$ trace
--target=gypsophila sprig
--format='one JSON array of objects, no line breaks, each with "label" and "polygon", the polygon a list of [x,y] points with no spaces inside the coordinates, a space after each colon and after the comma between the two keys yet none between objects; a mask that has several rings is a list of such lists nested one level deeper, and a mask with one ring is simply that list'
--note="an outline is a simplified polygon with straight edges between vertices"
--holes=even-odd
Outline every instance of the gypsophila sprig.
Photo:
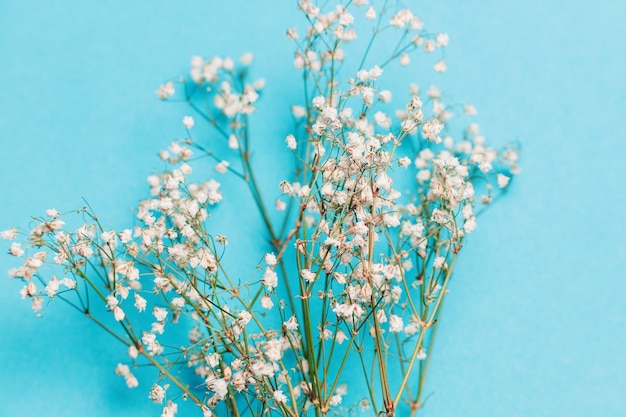
[{"label": "gypsophila sprig", "polygon": [[[477,225],[477,215],[507,190],[519,168],[517,147],[490,148],[474,122],[455,128],[477,112],[473,106],[451,103],[434,85],[424,92],[412,83],[405,98],[385,88],[385,71],[392,65],[409,66],[414,55],[431,62],[434,72],[445,73],[447,66],[440,51],[450,42],[447,34],[427,32],[422,21],[399,2],[354,0],[334,6],[303,0],[297,2],[309,25],[286,30],[295,48],[294,65],[303,75],[305,95],[300,103],[287,103],[292,132],[273,143],[289,148],[298,166],[294,173],[286,163],[284,180],[277,187],[281,194],[271,205],[264,195],[268,189],[255,178],[249,118],[256,110],[265,82],[249,79],[254,55],[247,53],[238,58],[193,56],[189,74],[160,86],[155,94],[162,100],[182,99],[190,109],[182,121],[185,138],[171,143],[159,155],[167,169],[148,177],[150,196],[138,204],[135,227],[118,231],[108,229],[89,206],[65,215],[53,209],[34,219],[32,230],[24,233],[9,228],[0,237],[12,241],[8,253],[23,262],[8,273],[25,284],[20,293],[38,314],[53,300],[62,300],[111,334],[124,348],[129,360],[113,368],[129,388],[136,388],[161,408],[163,417],[176,415],[180,401],[193,401],[200,415],[304,416],[351,415],[415,416],[425,400],[424,384],[443,305],[458,255]],[[232,278],[222,255],[231,249],[227,237],[216,233],[210,214],[228,195],[218,182],[221,175],[233,175],[245,184],[267,232],[256,239],[261,257],[249,281]],[[379,33],[396,32],[397,42],[382,61],[372,64],[368,58]],[[138,381],[132,369],[145,363],[157,369],[156,381]],[[193,165],[198,158],[209,158],[215,169],[196,182]],[[172,326],[183,326],[187,339],[168,343],[166,336]],[[367,42],[360,55],[348,55],[346,45],[361,37]],[[78,214],[84,222],[74,230],[66,227],[64,217]],[[182,368],[192,368],[201,385],[183,379]],[[209,130],[209,139],[196,140],[196,131]]]}]

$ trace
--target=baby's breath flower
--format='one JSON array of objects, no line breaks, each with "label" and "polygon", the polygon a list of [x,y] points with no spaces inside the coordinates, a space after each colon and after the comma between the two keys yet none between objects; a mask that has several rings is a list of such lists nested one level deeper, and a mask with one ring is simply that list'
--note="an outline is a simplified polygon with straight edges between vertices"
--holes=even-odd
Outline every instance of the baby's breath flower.
[{"label": "baby's breath flower", "polygon": [[402,66],[408,66],[410,63],[410,58],[408,54],[407,53],[403,53],[400,57],[400,61],[399,61]]},{"label": "baby's breath flower", "polygon": [[7,240],[14,240],[17,236],[17,229],[15,228],[11,228],[0,232],[0,238]]},{"label": "baby's breath flower", "polygon": [[447,66],[445,60],[440,60],[435,64],[433,68],[435,72],[442,73],[443,73],[447,70]]},{"label": "baby's breath flower", "polygon": [[289,134],[286,138],[285,142],[287,143],[287,147],[291,150],[295,150],[297,146],[297,143],[295,137],[291,134]]},{"label": "baby's breath flower", "polygon": [[278,403],[286,403],[287,401],[287,397],[283,392],[282,390],[275,390],[273,394],[273,396],[274,400]]},{"label": "baby's breath flower", "polygon": [[230,165],[228,161],[222,160],[224,161],[222,161],[215,165],[215,170],[219,173],[223,174],[227,172],[229,165]]},{"label": "baby's breath flower", "polygon": [[157,95],[160,99],[165,100],[175,94],[175,91],[173,82],[169,81],[160,86],[157,90]]},{"label": "baby's breath flower", "polygon": [[190,116],[185,116],[182,122],[186,129],[191,129],[194,125],[194,119]]},{"label": "baby's breath flower", "polygon": [[166,394],[167,389],[169,388],[169,384],[166,384],[162,386],[158,384],[154,384],[151,389],[149,394],[149,398],[155,403],[160,404],[162,404]]},{"label": "baby's breath flower", "polygon": [[505,188],[508,186],[510,179],[511,178],[503,174],[497,174],[497,183],[499,188]]}]

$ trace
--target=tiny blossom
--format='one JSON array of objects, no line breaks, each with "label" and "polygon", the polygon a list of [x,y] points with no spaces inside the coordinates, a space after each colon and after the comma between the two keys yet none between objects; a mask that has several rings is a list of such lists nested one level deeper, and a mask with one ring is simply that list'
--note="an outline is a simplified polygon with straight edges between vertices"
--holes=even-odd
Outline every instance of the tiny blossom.
[{"label": "tiny blossom", "polygon": [[402,168],[407,168],[411,163],[411,159],[408,157],[403,157],[398,159],[398,165]]},{"label": "tiny blossom", "polygon": [[274,304],[271,299],[268,295],[265,295],[261,297],[261,304],[262,308],[267,309],[269,309],[268,310],[273,308]]},{"label": "tiny blossom", "polygon": [[433,265],[434,268],[436,269],[440,269],[445,266],[445,258],[441,256],[440,256],[436,258],[435,259]]},{"label": "tiny blossom", "polygon": [[278,277],[276,273],[270,268],[266,268],[262,280],[263,285],[269,290],[271,290],[277,287],[278,283]]},{"label": "tiny blossom", "polygon": [[392,99],[392,93],[388,90],[384,90],[379,93],[379,98],[381,102],[386,103],[390,102]]},{"label": "tiny blossom", "polygon": [[152,386],[152,387],[149,394],[149,398],[155,403],[161,404],[162,403],[164,399],[166,394],[166,391],[169,387],[168,383],[163,386],[156,384]]},{"label": "tiny blossom", "polygon": [[464,112],[468,115],[476,115],[478,112],[476,108],[472,105],[468,105],[470,104],[464,106]]},{"label": "tiny blossom", "polygon": [[252,318],[252,316],[249,312],[245,311],[241,311],[238,315],[239,322],[244,326],[249,323]]},{"label": "tiny blossom", "polygon": [[333,395],[330,400],[329,405],[332,406],[337,406],[341,404],[342,402],[342,396],[340,395]]},{"label": "tiny blossom", "polygon": [[267,265],[271,267],[275,266],[277,262],[277,259],[275,254],[273,253],[266,253],[264,256],[264,260]]},{"label": "tiny blossom", "polygon": [[240,63],[245,66],[249,66],[252,62],[254,58],[254,55],[251,53],[250,52],[243,54],[240,58]]},{"label": "tiny blossom", "polygon": [[497,183],[499,188],[503,188],[507,187],[510,181],[510,177],[507,176],[503,174],[498,174],[497,177]]},{"label": "tiny blossom", "polygon": [[21,247],[21,244],[19,243],[13,242],[9,250],[9,253],[14,256],[19,257],[23,256],[25,252],[24,251]]},{"label": "tiny blossom", "polygon": [[135,359],[138,357],[138,350],[137,348],[134,344],[129,347],[128,352],[127,352],[130,358]]},{"label": "tiny blossom", "polygon": [[404,326],[402,318],[396,315],[391,315],[389,318],[389,331],[392,332],[400,332],[402,331]]},{"label": "tiny blossom", "polygon": [[322,109],[322,107],[326,104],[326,100],[325,97],[321,96],[316,96],[312,101],[313,105],[318,109]]},{"label": "tiny blossom", "polygon": [[293,331],[297,330],[298,328],[298,324],[297,320],[295,316],[291,316],[287,321],[283,323],[283,327],[284,326],[286,330]]},{"label": "tiny blossom", "polygon": [[231,149],[239,149],[239,145],[237,137],[233,134],[234,135],[230,135],[228,139],[228,147]]},{"label": "tiny blossom", "polygon": [[287,31],[287,37],[294,40],[298,39],[298,35],[297,30],[296,28],[289,28]]},{"label": "tiny blossom", "polygon": [[136,293],[134,295],[134,306],[139,310],[137,311],[141,312],[145,311],[147,304],[147,302],[145,298],[144,298],[140,295]]},{"label": "tiny blossom", "polygon": [[400,65],[404,66],[408,66],[410,63],[410,58],[408,54],[407,53],[403,53],[400,57]]},{"label": "tiny blossom", "polygon": [[17,236],[17,229],[13,228],[11,228],[0,232],[0,238],[7,240],[14,240]]},{"label": "tiny blossom", "polygon": [[446,71],[447,70],[447,66],[445,60],[440,60],[435,64],[433,68],[435,72],[442,73]]},{"label": "tiny blossom", "polygon": [[60,216],[60,214],[57,209],[52,208],[54,209],[50,209],[46,210],[46,215],[47,217],[56,218]]},{"label": "tiny blossom", "polygon": [[173,82],[169,81],[161,85],[156,92],[158,97],[164,100],[174,95],[175,91]]},{"label": "tiny blossom", "polygon": [[337,342],[337,343],[341,344],[348,339],[348,338],[344,331],[342,330],[338,330],[336,333],[335,338]]},{"label": "tiny blossom", "polygon": [[440,121],[436,119],[432,119],[425,122],[422,128],[422,132],[425,138],[430,141],[438,143],[442,140],[438,136],[439,132],[443,129],[443,125]]},{"label": "tiny blossom", "polygon": [[287,398],[285,394],[284,394],[282,390],[275,390],[273,394],[273,396],[274,400],[278,403],[285,403],[287,402]]},{"label": "tiny blossom", "polygon": [[287,147],[291,150],[295,150],[297,146],[297,143],[295,138],[293,135],[289,134],[286,138],[285,142],[287,143]]},{"label": "tiny blossom", "polygon": [[441,33],[436,35],[436,42],[438,47],[444,47],[448,45],[449,41],[449,37],[447,33]]},{"label": "tiny blossom", "polygon": [[304,107],[295,105],[291,107],[291,110],[294,117],[299,118],[306,116],[306,110]]},{"label": "tiny blossom", "polygon": [[175,415],[178,411],[178,405],[170,400],[167,403],[164,407],[161,414],[161,417],[174,417]]},{"label": "tiny blossom", "polygon": [[114,317],[117,322],[121,321],[125,318],[125,314],[123,310],[120,306],[115,306],[113,309]]},{"label": "tiny blossom", "polygon": [[165,317],[166,319],[168,313],[167,309],[159,307],[154,307],[152,313],[156,320],[160,322],[165,320]]},{"label": "tiny blossom", "polygon": [[422,348],[420,348],[418,352],[417,357],[418,360],[422,360],[426,359],[427,355],[425,350]]},{"label": "tiny blossom", "polygon": [[370,6],[367,10],[365,14],[366,19],[371,20],[372,20],[376,18],[376,11],[374,7],[372,6]]},{"label": "tiny blossom", "polygon": [[275,206],[276,210],[280,211],[284,211],[286,208],[286,203],[283,201],[279,199],[276,199],[275,204]]},{"label": "tiny blossom", "polygon": [[301,277],[305,280],[305,281],[310,283],[314,281],[316,277],[316,274],[308,269],[302,269],[300,272]]},{"label": "tiny blossom", "polygon": [[194,119],[190,116],[185,116],[182,122],[186,129],[191,129],[194,125]]},{"label": "tiny blossom", "polygon": [[215,165],[215,169],[217,172],[222,174],[227,172],[229,165],[230,165],[228,161],[222,160],[224,161],[222,161]]}]

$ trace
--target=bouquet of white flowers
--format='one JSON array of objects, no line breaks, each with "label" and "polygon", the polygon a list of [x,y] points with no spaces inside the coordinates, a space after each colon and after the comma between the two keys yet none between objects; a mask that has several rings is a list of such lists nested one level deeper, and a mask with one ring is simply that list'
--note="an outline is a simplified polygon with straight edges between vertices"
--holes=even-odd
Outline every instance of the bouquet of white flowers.
[{"label": "bouquet of white flowers", "polygon": [[[296,45],[294,66],[302,72],[305,97],[291,107],[294,132],[276,142],[291,149],[297,168],[278,185],[282,195],[269,205],[255,174],[248,120],[254,111],[265,82],[249,80],[250,53],[238,59],[193,57],[189,75],[158,87],[160,99],[185,101],[193,115],[184,118],[185,139],[173,142],[159,154],[168,169],[149,177],[150,197],[138,203],[136,227],[120,231],[110,230],[88,206],[64,215],[51,208],[25,234],[13,229],[2,232],[2,238],[13,240],[24,234],[25,243],[13,242],[8,252],[24,262],[9,275],[25,282],[21,293],[38,313],[50,300],[62,300],[111,334],[128,352],[128,361],[114,368],[131,389],[140,385],[132,369],[147,363],[158,371],[148,396],[162,407],[162,417],[175,415],[180,401],[193,401],[201,415],[261,416],[358,415],[413,416],[423,404],[425,381],[439,319],[455,263],[468,234],[476,228],[476,216],[506,189],[518,169],[518,150],[512,146],[497,151],[488,146],[474,123],[454,134],[449,119],[477,112],[472,106],[449,105],[437,87],[421,93],[415,84],[399,109],[392,111],[392,93],[381,86],[388,65],[409,65],[412,53],[437,53],[448,44],[448,35],[427,32],[417,15],[393,2],[348,1],[324,11],[310,0],[297,3],[310,25],[301,33],[294,27],[286,32]],[[228,195],[208,173],[191,172],[197,158],[213,159],[216,175],[236,175],[249,189],[250,205],[258,209],[267,234],[250,237],[264,254],[248,280],[232,276],[224,259],[228,237],[215,233],[210,214],[216,205],[228,204]],[[378,65],[366,65],[376,37],[384,31],[397,32],[397,44]],[[350,56],[343,48],[357,37],[357,28],[370,42],[353,63],[354,73],[344,73]],[[63,218],[78,213],[85,221],[75,230],[67,230]],[[166,330],[175,325],[184,329],[185,340],[169,339]],[[446,64],[441,55],[433,61],[434,71],[445,72]],[[197,128],[210,130],[210,140],[195,140]],[[277,169],[291,169],[292,163],[277,161]],[[183,367],[193,370],[193,376],[179,372]]]}]

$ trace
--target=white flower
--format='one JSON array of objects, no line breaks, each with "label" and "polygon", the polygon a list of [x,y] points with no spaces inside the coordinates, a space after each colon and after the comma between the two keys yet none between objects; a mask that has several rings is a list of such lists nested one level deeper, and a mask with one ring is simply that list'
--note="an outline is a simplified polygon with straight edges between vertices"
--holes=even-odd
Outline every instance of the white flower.
[{"label": "white flower", "polygon": [[282,358],[283,354],[282,349],[282,341],[279,339],[273,339],[275,340],[270,340],[265,343],[264,353],[267,358],[272,361],[278,361]]},{"label": "white flower", "polygon": [[438,47],[442,47],[447,46],[449,41],[449,37],[447,33],[441,33],[436,35],[436,43]]},{"label": "white flower", "polygon": [[163,100],[167,99],[175,94],[175,91],[173,82],[169,81],[161,85],[157,90],[157,96]]},{"label": "white flower", "polygon": [[400,65],[404,66],[408,66],[410,63],[410,58],[408,54],[406,53],[402,53],[404,54],[401,54],[399,62],[400,62]]},{"label": "white flower", "polygon": [[23,256],[25,252],[24,251],[21,247],[21,244],[19,243],[13,242],[9,250],[9,254],[13,255],[14,256],[19,257]]},{"label": "white flower", "polygon": [[127,352],[130,358],[135,359],[138,357],[138,351],[137,347],[133,344],[129,347],[128,352]]},{"label": "white flower", "polygon": [[167,309],[159,307],[154,307],[152,313],[156,320],[160,322],[164,321],[167,316],[168,312]]},{"label": "white flower", "polygon": [[445,60],[439,60],[433,67],[434,71],[439,73],[443,73],[447,70],[447,66]]},{"label": "white flower", "polygon": [[238,149],[239,147],[239,145],[237,137],[233,134],[229,136],[228,141],[228,147],[231,149]]},{"label": "white flower", "polygon": [[294,117],[299,118],[306,116],[306,110],[304,107],[295,105],[291,107],[291,110]]},{"label": "white flower", "polygon": [[152,386],[152,387],[149,394],[149,398],[155,403],[161,404],[163,401],[165,397],[166,391],[169,387],[170,386],[166,384],[163,386],[156,384]]},{"label": "white flower", "polygon": [[497,174],[497,183],[499,188],[503,188],[507,187],[510,181],[510,177],[507,176],[502,174]]},{"label": "white flower", "polygon": [[320,110],[325,106],[326,102],[325,98],[322,96],[316,96],[312,101],[312,102],[315,107],[316,108]]},{"label": "white flower", "polygon": [[371,20],[372,20],[376,18],[376,11],[374,7],[372,6],[370,6],[367,10],[365,14],[366,19]]},{"label": "white flower", "polygon": [[424,349],[422,348],[420,348],[418,352],[417,357],[418,360],[422,360],[426,359],[427,355]]},{"label": "white flower", "polygon": [[464,112],[468,115],[475,115],[478,113],[476,108],[472,105],[468,105],[470,104],[464,106]]},{"label": "white flower", "polygon": [[398,166],[401,168],[408,168],[409,165],[411,165],[411,158],[410,158],[407,156],[403,156],[402,158],[398,159]]},{"label": "white flower", "polygon": [[46,215],[47,217],[56,218],[60,216],[60,213],[55,209],[54,208],[46,210]]},{"label": "white flower", "polygon": [[402,331],[404,327],[402,318],[396,315],[391,315],[389,318],[389,331],[392,332],[400,332]]},{"label": "white flower", "polygon": [[437,143],[441,143],[441,138],[438,137],[438,135],[444,126],[438,119],[432,119],[426,121],[422,127],[422,132],[425,138],[429,141]]},{"label": "white flower", "polygon": [[433,265],[433,267],[436,269],[440,269],[445,266],[445,258],[441,256],[439,256],[434,260]]},{"label": "white flower", "polygon": [[215,165],[215,169],[217,172],[222,174],[227,172],[229,166],[229,162],[224,160]]},{"label": "white flower", "polygon": [[270,268],[266,268],[262,280],[263,285],[270,291],[278,286],[278,277],[275,271]]},{"label": "white flower", "polygon": [[276,199],[275,204],[275,206],[276,210],[280,211],[284,211],[286,208],[286,203],[283,201],[279,199]]},{"label": "white flower", "polygon": [[294,331],[298,329],[298,324],[297,320],[295,316],[291,316],[287,321],[283,322],[283,326],[284,326],[286,330]]},{"label": "white flower", "polygon": [[287,143],[287,147],[291,150],[295,150],[297,147],[297,143],[295,137],[291,134],[289,134],[286,138],[285,142]]},{"label": "white flower", "polygon": [[115,306],[113,309],[114,317],[116,321],[121,321],[125,318],[125,314],[121,307],[119,306]]},{"label": "white flower", "polygon": [[314,281],[316,277],[316,274],[308,269],[302,269],[300,272],[301,277],[307,282],[310,283]]},{"label": "white flower", "polygon": [[287,402],[287,398],[285,394],[284,394],[282,390],[275,390],[273,394],[273,396],[274,400],[278,403],[285,403]]},{"label": "white flower", "polygon": [[244,326],[248,324],[251,320],[252,319],[252,315],[247,311],[240,311],[238,315],[238,322]]},{"label": "white flower", "polygon": [[252,63],[254,56],[252,53],[249,52],[244,54],[240,57],[240,63],[245,66],[248,66]]},{"label": "white flower", "polygon": [[141,312],[145,311],[147,305],[147,301],[140,295],[136,293],[135,292],[134,297],[135,302],[134,304],[140,313]]},{"label": "white flower", "polygon": [[376,124],[377,124],[382,128],[386,129],[390,128],[391,124],[391,119],[384,113],[380,111],[379,111],[375,113],[374,117]]},{"label": "white flower", "polygon": [[266,253],[264,256],[264,260],[267,265],[271,267],[275,266],[277,262],[277,259],[275,254],[273,253]]},{"label": "white flower", "polygon": [[261,304],[262,308],[266,309],[270,310],[269,309],[273,308],[274,305],[272,301],[270,296],[266,295],[265,295],[261,297]]},{"label": "white flower", "polygon": [[392,98],[392,93],[388,90],[384,90],[379,93],[379,98],[381,102],[386,103],[390,102]]},{"label": "white flower", "polygon": [[185,116],[182,122],[186,129],[191,129],[194,125],[194,119],[190,116]]},{"label": "white flower", "polygon": [[0,238],[7,240],[12,240],[16,238],[17,236],[17,229],[15,228],[11,228],[0,232]]}]

